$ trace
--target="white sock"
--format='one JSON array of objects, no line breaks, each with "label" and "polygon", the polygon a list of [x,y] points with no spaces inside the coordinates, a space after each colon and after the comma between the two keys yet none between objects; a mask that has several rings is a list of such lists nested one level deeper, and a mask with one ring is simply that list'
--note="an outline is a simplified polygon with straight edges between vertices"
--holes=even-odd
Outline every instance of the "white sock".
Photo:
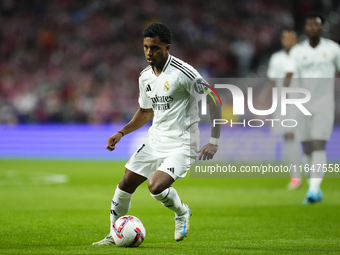
[{"label": "white sock", "polygon": [[175,212],[176,216],[182,215],[187,211],[187,207],[183,204],[178,195],[176,191],[173,187],[169,187],[159,194],[153,195],[155,194],[151,194],[157,201],[161,201],[162,204],[171,210]]},{"label": "white sock", "polygon": [[298,141],[294,140],[287,140],[285,144],[285,159],[286,163],[289,167],[291,165],[296,166],[291,169],[297,169],[294,171],[290,172],[291,178],[301,178],[301,173],[299,167],[299,166],[301,162],[301,156],[300,145]]},{"label": "white sock", "polygon": [[[305,166],[306,165],[308,165],[308,169],[309,168],[311,167],[312,157],[311,155],[304,154],[302,158],[302,168],[304,172]],[[304,174],[308,182],[309,182],[310,176],[310,171],[305,171]]]},{"label": "white sock", "polygon": [[130,208],[131,202],[131,198],[133,194],[128,193],[122,190],[117,186],[113,198],[111,202],[110,219],[111,224],[110,227],[110,231],[115,221],[122,216],[126,215]]},{"label": "white sock", "polygon": [[[320,188],[321,183],[323,179],[324,173],[322,170],[323,164],[327,164],[326,150],[317,150],[317,151],[313,151],[312,156],[312,163],[311,163],[315,170],[310,172],[309,190],[316,194]],[[320,169],[319,170],[319,171],[316,170]]]}]

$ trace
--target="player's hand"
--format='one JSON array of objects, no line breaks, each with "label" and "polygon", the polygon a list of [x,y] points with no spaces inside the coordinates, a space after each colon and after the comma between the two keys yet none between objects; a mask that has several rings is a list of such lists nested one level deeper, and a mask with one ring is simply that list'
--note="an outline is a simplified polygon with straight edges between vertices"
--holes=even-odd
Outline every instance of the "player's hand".
[{"label": "player's hand", "polygon": [[200,153],[199,158],[200,161],[203,157],[203,160],[207,160],[212,159],[214,155],[217,151],[218,149],[218,145],[214,145],[210,143],[204,145],[201,150],[197,151]]},{"label": "player's hand", "polygon": [[112,151],[114,150],[116,146],[115,145],[121,140],[122,136],[122,134],[121,133],[117,133],[113,135],[107,139],[107,144],[106,149],[110,150],[108,151]]}]

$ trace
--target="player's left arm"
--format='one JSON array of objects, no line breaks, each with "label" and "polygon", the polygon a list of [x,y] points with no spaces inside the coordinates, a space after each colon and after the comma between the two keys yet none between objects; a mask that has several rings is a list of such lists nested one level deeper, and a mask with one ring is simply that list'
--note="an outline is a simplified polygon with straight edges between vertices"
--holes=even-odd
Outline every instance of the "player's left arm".
[{"label": "player's left arm", "polygon": [[337,44],[335,57],[335,65],[338,72],[339,74],[340,72],[340,48],[339,44]]},{"label": "player's left arm", "polygon": [[267,99],[272,91],[273,87],[275,87],[276,86],[275,79],[280,76],[278,73],[277,68],[278,70],[277,65],[275,59],[276,54],[273,54],[270,58],[268,66],[267,74],[267,78],[268,80],[263,88],[260,93],[260,94],[258,98],[259,103],[263,105],[266,103]]},{"label": "player's left arm", "polygon": [[276,85],[275,81],[273,79],[269,79],[267,83],[263,88],[260,93],[259,98],[259,103],[263,105],[264,104],[267,102],[267,98],[268,98],[273,89]]},{"label": "player's left arm", "polygon": [[[199,160],[203,159],[204,160],[208,160],[213,158],[218,149],[218,141],[220,136],[221,124],[215,126],[215,128],[213,124],[215,119],[222,119],[221,106],[217,97],[213,92],[211,95],[207,96],[207,102],[209,109],[210,117],[212,125],[210,142],[202,147],[199,151]],[[194,100],[198,103],[201,99],[202,94],[198,93],[195,89],[196,86],[206,83],[199,73],[192,67],[187,65],[185,68],[191,72],[196,78],[192,81],[187,75],[182,75],[182,83],[191,96],[196,99]],[[213,99],[209,96],[211,96],[215,99]]]},{"label": "player's left arm", "polygon": [[291,79],[294,73],[293,72],[290,72],[286,73],[286,75],[284,79],[284,87],[289,87],[291,82]]},{"label": "player's left arm", "polygon": [[285,87],[289,87],[291,84],[293,75],[295,74],[296,76],[298,67],[297,69],[298,63],[297,65],[296,55],[300,54],[298,50],[297,51],[297,46],[293,46],[289,54],[289,58],[286,61],[283,67],[286,73],[286,77],[285,75],[283,86]]},{"label": "player's left arm", "polygon": [[[221,105],[220,106],[219,101],[216,96],[216,95],[213,94],[215,101],[210,97],[207,97],[207,101],[209,108],[210,117],[212,126],[211,131],[211,135],[210,142],[202,147],[198,152],[200,153],[199,158],[199,160],[203,159],[204,160],[208,160],[213,158],[218,149],[218,141],[220,137],[221,125],[219,124],[214,126],[213,123],[214,123],[214,119],[220,119],[222,118],[222,114]],[[216,105],[215,102],[219,102]]]}]

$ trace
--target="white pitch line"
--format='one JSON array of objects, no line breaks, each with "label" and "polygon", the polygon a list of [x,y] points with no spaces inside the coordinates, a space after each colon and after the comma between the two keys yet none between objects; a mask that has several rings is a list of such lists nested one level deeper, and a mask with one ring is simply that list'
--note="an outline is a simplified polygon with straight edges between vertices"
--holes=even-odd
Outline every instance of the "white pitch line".
[{"label": "white pitch line", "polygon": [[47,185],[60,184],[67,183],[69,179],[68,175],[62,174],[51,173],[45,172],[28,172],[13,170],[8,170],[1,173],[0,174],[0,186],[13,186],[36,185]]}]

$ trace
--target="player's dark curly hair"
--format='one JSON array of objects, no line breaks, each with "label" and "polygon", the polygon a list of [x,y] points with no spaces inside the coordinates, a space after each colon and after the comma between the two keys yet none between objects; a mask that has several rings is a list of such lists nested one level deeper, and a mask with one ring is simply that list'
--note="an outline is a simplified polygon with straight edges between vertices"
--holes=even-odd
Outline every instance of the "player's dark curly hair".
[{"label": "player's dark curly hair", "polygon": [[171,29],[165,24],[158,22],[157,22],[149,24],[144,30],[143,33],[143,38],[148,37],[153,38],[158,36],[162,42],[169,44],[171,44],[172,34]]},{"label": "player's dark curly hair", "polygon": [[295,29],[291,27],[287,27],[289,26],[281,28],[281,33],[285,31],[291,32],[295,33]]},{"label": "player's dark curly hair", "polygon": [[325,18],[321,13],[314,11],[312,12],[310,12],[305,15],[305,23],[306,23],[308,19],[313,18],[320,18],[321,20],[321,22],[322,26],[325,22]]}]

